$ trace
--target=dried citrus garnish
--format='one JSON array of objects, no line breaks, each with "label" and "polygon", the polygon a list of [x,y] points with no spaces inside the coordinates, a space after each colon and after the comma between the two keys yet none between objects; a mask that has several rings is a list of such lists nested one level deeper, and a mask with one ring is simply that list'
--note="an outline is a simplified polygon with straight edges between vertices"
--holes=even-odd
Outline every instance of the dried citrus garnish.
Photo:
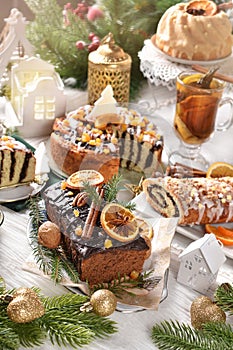
[{"label": "dried citrus garnish", "polygon": [[101,224],[106,233],[111,237],[121,242],[129,242],[136,238],[137,234],[138,236],[139,229],[136,218],[132,212],[121,205],[116,203],[109,203],[102,209],[100,220],[101,220]]},{"label": "dried citrus garnish", "polygon": [[185,10],[190,14],[194,15],[211,16],[215,15],[217,12],[218,11],[217,4],[212,1],[206,0],[195,0],[188,2],[188,3]]},{"label": "dried citrus garnish", "polygon": [[216,162],[212,164],[211,164],[207,171],[206,176],[206,177],[213,178],[228,176],[229,176],[233,177],[233,165],[230,164],[225,162]]},{"label": "dried citrus garnish", "polygon": [[104,178],[102,174],[95,170],[80,170],[70,175],[66,181],[67,187],[71,188],[72,189],[79,189],[84,187],[84,183],[87,182],[91,185],[93,186],[97,186],[103,183],[104,182]]},{"label": "dried citrus garnish", "polygon": [[228,246],[232,246],[233,244],[233,229],[228,228],[223,226],[215,226],[208,224],[206,224],[205,227],[206,232],[215,234],[216,237],[223,245]]},{"label": "dried citrus garnish", "polygon": [[123,124],[124,122],[124,116],[113,113],[108,113],[96,117],[95,124],[95,128],[102,129],[100,130],[105,129],[108,124]]},{"label": "dried citrus garnish", "polygon": [[141,235],[143,237],[149,237],[147,238],[152,239],[153,237],[153,233],[154,235],[152,225],[143,219],[139,218],[136,218],[137,223],[139,228],[139,235]]}]

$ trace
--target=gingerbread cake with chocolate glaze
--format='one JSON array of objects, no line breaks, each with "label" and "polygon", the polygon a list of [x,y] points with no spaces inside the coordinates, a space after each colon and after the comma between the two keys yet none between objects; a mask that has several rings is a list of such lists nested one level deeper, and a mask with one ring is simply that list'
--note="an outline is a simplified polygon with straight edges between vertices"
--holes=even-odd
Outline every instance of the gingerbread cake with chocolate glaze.
[{"label": "gingerbread cake with chocolate glaze", "polygon": [[87,224],[88,213],[92,210],[93,202],[91,204],[86,193],[81,189],[70,189],[64,186],[64,182],[59,182],[46,189],[43,195],[47,213],[49,219],[59,227],[62,234],[62,245],[68,257],[74,264],[82,281],[87,281],[91,285],[105,282],[109,282],[122,276],[129,276],[132,271],[142,272],[144,263],[150,254],[150,239],[143,237],[138,233],[135,238],[126,242],[122,242],[109,236],[103,228],[101,224],[100,216],[102,210],[106,204],[105,200],[103,199],[100,206],[94,214],[89,216],[93,217],[95,214],[95,224],[91,223]]},{"label": "gingerbread cake with chocolate glaze", "polygon": [[116,113],[108,113],[92,118],[93,106],[87,105],[71,112],[64,118],[55,120],[53,131],[50,138],[50,148],[52,157],[58,168],[68,175],[83,169],[93,169],[99,171],[107,181],[122,168],[144,173],[146,177],[151,176],[158,168],[160,164],[163,147],[163,138],[154,124],[149,121],[148,118],[133,110],[125,107],[116,107]]}]

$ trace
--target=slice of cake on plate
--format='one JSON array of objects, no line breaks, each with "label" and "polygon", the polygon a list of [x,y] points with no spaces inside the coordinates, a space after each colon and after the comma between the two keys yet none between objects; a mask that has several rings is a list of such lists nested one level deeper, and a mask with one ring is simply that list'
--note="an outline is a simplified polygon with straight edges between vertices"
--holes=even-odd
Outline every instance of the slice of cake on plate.
[{"label": "slice of cake on plate", "polygon": [[18,141],[14,138],[10,136],[4,135],[0,139],[0,187],[5,187],[19,184],[23,184],[31,182],[34,180],[35,176],[36,159],[32,151],[29,149],[22,143]]}]

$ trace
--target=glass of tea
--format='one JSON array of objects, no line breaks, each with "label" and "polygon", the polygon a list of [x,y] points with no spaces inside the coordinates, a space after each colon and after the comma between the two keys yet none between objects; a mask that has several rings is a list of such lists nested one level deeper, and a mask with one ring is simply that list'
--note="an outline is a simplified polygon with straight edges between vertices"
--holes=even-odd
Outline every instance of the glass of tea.
[{"label": "glass of tea", "polygon": [[[209,163],[200,152],[202,144],[207,141],[213,134],[215,130],[222,131],[226,130],[233,124],[233,100],[229,97],[223,97],[225,82],[215,78],[207,73],[206,75],[192,71],[186,71],[179,74],[176,83],[177,98],[176,103],[176,110],[174,120],[174,129],[181,142],[179,149],[170,154],[169,159],[170,165],[182,164],[190,166],[197,169],[205,170],[209,167]],[[224,121],[216,121],[218,109],[225,104],[230,104],[230,111]]]}]

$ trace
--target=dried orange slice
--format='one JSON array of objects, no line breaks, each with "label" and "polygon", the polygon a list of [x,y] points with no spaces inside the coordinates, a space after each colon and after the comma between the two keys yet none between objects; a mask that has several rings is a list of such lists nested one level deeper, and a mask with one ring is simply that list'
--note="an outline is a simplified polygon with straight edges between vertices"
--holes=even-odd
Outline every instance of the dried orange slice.
[{"label": "dried orange slice", "polygon": [[216,238],[224,245],[227,246],[232,246],[233,244],[233,230],[227,228],[222,226],[215,226],[208,224],[206,224],[205,227],[206,232],[215,234]]},{"label": "dried orange slice", "polygon": [[139,235],[141,235],[143,237],[147,237],[151,240],[153,237],[154,232],[153,231],[152,225],[146,221],[140,218],[136,218],[137,223],[138,225],[139,231]]},{"label": "dried orange slice", "polygon": [[229,176],[233,177],[233,165],[230,164],[225,162],[214,162],[208,169],[206,175],[206,177],[213,178],[228,176]]},{"label": "dried orange slice", "polygon": [[101,129],[101,130],[105,129],[108,124],[123,124],[125,120],[124,117],[124,116],[114,113],[107,113],[96,117],[95,124],[95,128]]},{"label": "dried orange slice", "polygon": [[70,175],[66,181],[68,187],[72,189],[79,189],[84,187],[84,183],[87,182],[91,185],[93,186],[97,186],[103,183],[104,182],[104,178],[103,175],[98,172],[98,171],[90,169],[91,170],[81,170],[74,173]]},{"label": "dried orange slice", "polygon": [[217,12],[218,11],[217,4],[212,1],[206,0],[193,0],[188,3],[186,7],[186,12],[187,12],[194,15],[211,16],[215,15]]},{"label": "dried orange slice", "polygon": [[101,213],[101,217],[100,218],[102,227],[109,236],[119,241],[124,243],[132,241],[138,235],[139,229],[136,218],[131,211],[127,209],[121,205],[116,203],[108,203],[103,209]]}]

